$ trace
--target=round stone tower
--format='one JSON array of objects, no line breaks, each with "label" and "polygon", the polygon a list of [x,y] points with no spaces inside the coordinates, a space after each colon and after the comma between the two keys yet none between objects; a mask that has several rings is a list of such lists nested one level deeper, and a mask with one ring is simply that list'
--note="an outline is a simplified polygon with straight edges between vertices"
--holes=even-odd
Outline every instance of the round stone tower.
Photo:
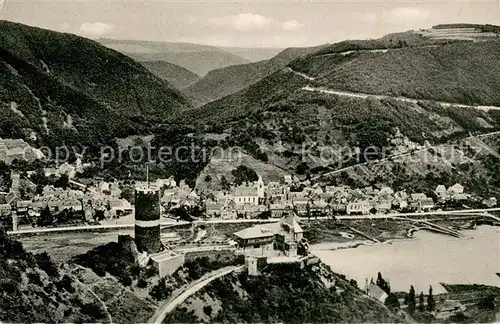
[{"label": "round stone tower", "polygon": [[161,248],[160,233],[160,191],[156,186],[146,185],[148,186],[137,187],[135,191],[135,242],[139,251],[142,252],[146,252],[149,254],[153,254],[159,252]]}]

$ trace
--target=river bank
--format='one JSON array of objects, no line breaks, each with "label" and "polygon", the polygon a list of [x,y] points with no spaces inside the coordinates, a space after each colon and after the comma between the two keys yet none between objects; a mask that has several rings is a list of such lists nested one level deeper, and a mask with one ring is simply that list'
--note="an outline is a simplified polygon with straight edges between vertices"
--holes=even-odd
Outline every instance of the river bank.
[{"label": "river bank", "polygon": [[347,274],[350,279],[354,279],[359,283],[376,276],[379,271],[391,281],[391,285],[394,291],[407,291],[412,284],[418,292],[428,290],[429,284],[433,286],[435,293],[443,293],[447,292],[439,283],[444,282],[452,284],[481,284],[493,286],[500,286],[500,279],[496,274],[500,260],[499,245],[495,244],[500,236],[500,227],[481,226],[474,230],[463,231],[473,239],[463,239],[425,231],[416,232],[413,238],[392,240],[382,244],[374,244],[366,242],[357,242],[328,245],[324,243],[312,245],[310,251],[331,267],[335,272]]}]

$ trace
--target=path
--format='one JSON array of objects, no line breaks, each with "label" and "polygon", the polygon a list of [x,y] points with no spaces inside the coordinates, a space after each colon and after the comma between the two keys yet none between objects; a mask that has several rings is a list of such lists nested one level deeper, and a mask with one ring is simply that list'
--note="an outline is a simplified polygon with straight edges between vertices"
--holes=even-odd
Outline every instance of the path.
[{"label": "path", "polygon": [[85,284],[80,281],[77,277],[70,273],[71,274],[68,274],[71,279],[72,279],[80,285],[94,296],[99,302],[102,306],[104,310],[107,317],[109,323],[113,323],[112,317],[104,301],[91,289]]},{"label": "path", "polygon": [[173,295],[166,301],[164,302],[149,321],[149,323],[162,323],[168,313],[172,311],[181,304],[188,298],[206,286],[213,281],[219,278],[227,275],[233,272],[243,270],[246,266],[231,266],[217,270],[205,275],[201,278],[186,286],[174,291]]}]

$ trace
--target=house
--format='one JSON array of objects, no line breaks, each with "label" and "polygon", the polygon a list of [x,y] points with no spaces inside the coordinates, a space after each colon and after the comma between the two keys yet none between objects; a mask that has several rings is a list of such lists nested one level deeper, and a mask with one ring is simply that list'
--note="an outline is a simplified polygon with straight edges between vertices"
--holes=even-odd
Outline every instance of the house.
[{"label": "house", "polygon": [[495,197],[491,197],[488,199],[486,199],[482,201],[482,204],[488,207],[489,208],[495,207],[497,204],[497,199]]},{"label": "house", "polygon": [[[114,199],[109,202],[109,206],[113,213],[118,216],[125,215],[133,213],[134,209],[131,204],[130,202],[125,199]],[[81,206],[80,209],[78,210],[81,210]]]},{"label": "house", "polygon": [[411,203],[411,207],[416,209],[419,210],[429,210],[434,208],[435,206],[433,199],[431,198],[425,197],[427,198],[423,199],[416,200]]},{"label": "house", "polygon": [[290,191],[288,194],[288,199],[292,200],[295,199],[299,198],[303,198],[307,197],[307,193],[303,191]]},{"label": "house", "polygon": [[268,186],[265,189],[265,195],[267,195],[268,199],[273,202],[281,202],[285,200],[286,200],[287,195],[286,194],[286,187],[284,186],[279,185],[279,183],[275,182],[270,182]]},{"label": "house", "polygon": [[13,192],[9,192],[5,197],[5,200],[7,204],[12,204],[20,200],[19,195],[17,193]]},{"label": "house", "polygon": [[461,185],[457,183],[447,189],[448,193],[451,196],[453,196],[457,194],[463,194],[464,192],[464,187]]},{"label": "house", "polygon": [[291,185],[293,182],[292,176],[287,174],[288,175],[284,175],[283,178],[283,182],[288,185]]},{"label": "house", "polygon": [[16,206],[16,208],[18,215],[27,215],[29,210],[30,210],[32,205],[32,201],[28,200],[23,200],[25,201],[17,201]]},{"label": "house", "polygon": [[435,190],[435,192],[436,196],[442,199],[446,199],[447,195],[447,190],[445,186],[443,185],[438,185]]},{"label": "house", "polygon": [[346,205],[342,203],[336,203],[332,205],[332,211],[340,213],[345,213],[346,211]]},{"label": "house", "polygon": [[215,202],[207,202],[206,205],[206,215],[209,217],[218,217],[222,216],[223,205]]},{"label": "house", "polygon": [[374,206],[377,212],[379,212],[386,213],[390,211],[392,207],[392,201],[385,200],[381,200]]},{"label": "house", "polygon": [[456,201],[461,201],[468,200],[469,196],[468,194],[462,193],[457,193],[452,196],[452,199]]},{"label": "house", "polygon": [[413,202],[417,202],[422,201],[427,199],[427,196],[423,193],[412,193],[410,196],[411,201]]},{"label": "house", "polygon": [[392,201],[392,205],[396,208],[400,209],[401,210],[408,207],[408,202],[405,200],[400,199],[402,198],[396,198]]},{"label": "house", "polygon": [[292,205],[284,203],[279,203],[275,204],[271,204],[269,205],[269,209],[272,218],[280,218],[284,216],[284,214],[292,210],[293,209]]},{"label": "house", "polygon": [[298,197],[293,199],[292,200],[292,204],[294,211],[300,215],[305,215],[308,213],[309,209],[309,199],[305,198]]},{"label": "house", "polygon": [[366,288],[366,293],[371,297],[377,300],[382,303],[384,303],[388,296],[386,292],[384,291],[378,286],[376,284],[370,283]]},{"label": "house", "polygon": [[387,195],[393,195],[394,193],[393,189],[389,187],[383,187],[383,189],[382,187],[378,193],[378,195],[382,195],[380,196]]},{"label": "house", "polygon": [[368,201],[359,201],[355,202],[351,202],[347,204],[346,211],[347,214],[350,215],[353,213],[366,215],[370,213],[370,209],[371,207]]},{"label": "house", "polygon": [[234,200],[236,204],[248,204],[257,205],[259,204],[259,200],[258,189],[254,187],[236,187],[233,192]]},{"label": "house", "polygon": [[236,219],[238,215],[236,210],[234,201],[232,201],[223,207],[221,214],[222,219]]},{"label": "house", "polygon": [[0,217],[5,216],[10,216],[12,211],[11,205],[9,204],[0,204]]},{"label": "house", "polygon": [[242,230],[233,234],[233,237],[238,244],[238,247],[245,249],[246,248],[258,248],[264,245],[271,244],[274,238],[274,232],[271,230],[263,226],[254,226]]},{"label": "house", "polygon": [[298,222],[295,216],[291,212],[280,220],[280,231],[274,235],[274,239],[273,246],[275,250],[283,251],[287,256],[292,257],[296,256],[297,254],[298,243],[303,240],[303,231]]},{"label": "house", "polygon": [[329,210],[329,206],[327,202],[323,200],[315,200],[310,204],[309,209],[311,214],[314,215],[324,215],[328,214]]}]

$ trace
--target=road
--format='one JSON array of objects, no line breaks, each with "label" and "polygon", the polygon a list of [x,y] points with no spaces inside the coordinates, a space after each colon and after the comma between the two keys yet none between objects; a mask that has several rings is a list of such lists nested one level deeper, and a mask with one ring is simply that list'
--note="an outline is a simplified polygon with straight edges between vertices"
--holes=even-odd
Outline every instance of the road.
[{"label": "road", "polygon": [[[499,219],[492,215],[476,215],[479,213],[484,213],[500,211],[500,208],[488,208],[486,209],[469,209],[450,211],[434,211],[430,212],[410,213],[373,214],[367,215],[347,215],[335,216],[335,218],[339,220],[372,219],[380,219],[398,217],[416,217],[430,215],[449,215],[472,214],[477,214],[471,216],[483,216],[493,218],[498,221]],[[17,231],[15,232],[9,231],[8,234],[20,235],[61,233],[75,231],[94,231],[120,229],[129,229],[134,227],[134,224],[124,224],[122,225],[104,225],[82,226],[51,228],[36,228]],[[168,221],[162,221],[161,224],[162,228],[181,226],[194,223],[197,224],[210,224],[253,223],[272,223],[280,221],[277,219],[242,219],[220,220],[216,219],[212,220],[203,220],[191,222],[183,221],[176,222]],[[311,219],[324,220],[333,219],[330,217],[324,216],[326,217],[311,217]],[[302,220],[306,220],[309,218],[301,217]]]},{"label": "road", "polygon": [[217,279],[236,271],[240,271],[244,270],[245,266],[231,266],[229,267],[222,268],[208,274],[188,285],[174,292],[172,296],[160,306],[148,323],[156,323],[161,324],[167,315],[188,298],[206,286],[211,282]]},{"label": "road", "polygon": [[[15,231],[7,231],[8,234],[22,235],[52,233],[59,233],[79,231],[97,231],[108,230],[133,229],[135,225],[133,222],[128,224],[94,225],[86,225],[62,227],[44,228],[31,228]],[[192,222],[184,221],[161,220],[160,225],[163,228],[181,226],[200,223],[202,224],[239,223],[268,223],[277,222],[277,219],[230,219],[228,220],[215,219],[211,220],[201,220]]]},{"label": "road", "polygon": [[[325,88],[321,87],[313,87],[308,85],[302,88],[302,90],[346,97],[365,99],[371,98],[381,100],[388,99],[403,102],[409,103],[418,104],[418,102],[425,102],[436,103],[444,107],[453,107],[466,108],[479,109],[484,111],[495,110],[500,110],[500,107],[496,106],[474,105],[470,105],[431,100],[424,100],[399,96],[394,96],[375,94],[353,92],[344,90],[332,89]],[[289,67],[284,70],[291,73],[292,73],[301,77],[309,81],[314,81],[315,78],[304,73],[296,71]]]},{"label": "road", "polygon": [[[453,107],[466,108],[479,109],[484,111],[495,110],[500,110],[500,107],[495,106],[473,105],[469,105],[463,104],[429,100],[423,100],[399,96],[393,96],[372,94],[351,92],[350,91],[322,88],[316,87],[306,86],[301,89],[303,90],[312,92],[316,92],[346,97],[365,99],[371,98],[381,100],[389,99],[398,101],[403,102],[416,104],[419,102],[429,102],[436,103],[444,107]],[[297,72],[294,74],[299,74],[301,72]],[[308,78],[312,78],[313,81],[314,78],[307,76]]]},{"label": "road", "polygon": [[[500,211],[500,208],[489,208],[487,209],[474,209],[464,210],[442,211],[421,212],[415,213],[400,213],[380,214],[358,215],[347,215],[335,216],[335,219],[340,220],[372,219],[386,219],[406,217],[417,217],[435,215],[461,215],[466,216],[468,215],[482,217],[488,217],[492,218],[496,220],[500,220],[500,219],[492,215],[486,214],[484,213]],[[328,216],[324,216],[320,217],[311,217],[310,220],[327,220],[332,218]],[[300,217],[301,220],[307,220],[310,218],[304,217]]]}]

